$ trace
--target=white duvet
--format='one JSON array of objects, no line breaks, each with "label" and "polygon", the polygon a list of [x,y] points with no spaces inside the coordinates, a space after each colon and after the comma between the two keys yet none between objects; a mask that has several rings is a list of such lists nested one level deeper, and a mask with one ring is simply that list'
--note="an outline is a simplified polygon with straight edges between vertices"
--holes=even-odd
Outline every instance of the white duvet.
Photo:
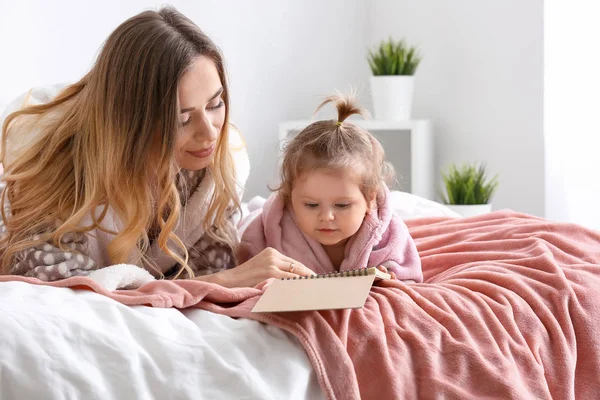
[{"label": "white duvet", "polygon": [[29,285],[21,282],[0,283],[0,399],[91,399],[319,399],[323,397],[314,372],[302,347],[296,339],[282,330],[249,320],[237,320],[196,309],[184,310],[151,308],[142,306],[127,306],[91,291]]}]

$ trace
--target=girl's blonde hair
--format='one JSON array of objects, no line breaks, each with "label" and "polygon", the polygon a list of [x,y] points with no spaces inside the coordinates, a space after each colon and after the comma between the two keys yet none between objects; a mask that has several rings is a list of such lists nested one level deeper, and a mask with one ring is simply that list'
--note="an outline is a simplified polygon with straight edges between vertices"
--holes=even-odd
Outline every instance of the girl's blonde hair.
[{"label": "girl's blonde hair", "polygon": [[315,113],[331,102],[337,110],[337,119],[316,121],[305,128],[284,147],[282,167],[280,173],[280,186],[276,189],[289,202],[294,183],[302,173],[319,169],[339,170],[348,169],[359,173],[362,178],[361,191],[366,199],[370,199],[382,190],[387,180],[394,179],[394,168],[385,161],[385,154],[380,142],[366,130],[346,120],[350,116],[356,114],[368,116],[366,110],[359,106],[354,96],[333,95],[326,98],[317,108]]},{"label": "girl's blonde hair", "polygon": [[[157,242],[162,250],[181,264],[180,273],[185,270],[194,275],[187,263],[188,254],[184,244],[173,232],[181,212],[181,201],[176,185],[177,167],[174,160],[176,137],[179,128],[178,88],[180,80],[198,56],[207,56],[215,62],[223,88],[222,100],[225,104],[225,119],[212,164],[208,168],[216,184],[203,225],[207,234],[235,248],[235,228],[228,223],[229,206],[239,208],[233,160],[228,144],[229,113],[228,90],[223,58],[217,46],[190,20],[170,6],[156,11],[145,11],[125,21],[108,37],[92,69],[78,82],[68,87],[49,103],[26,107],[7,116],[2,128],[2,162],[8,161],[5,152],[10,132],[25,129],[40,130],[34,142],[5,168],[6,187],[2,194],[0,205],[6,233],[0,241],[1,272],[8,273],[11,265],[19,252],[42,242],[50,241],[59,246],[64,235],[70,232],[88,232],[96,228],[109,232],[100,225],[110,207],[123,226],[108,246],[108,253],[112,263],[141,262],[156,269],[155,265],[144,257],[149,245],[148,230],[159,227]],[[167,245],[171,239],[185,254],[182,259]],[[81,227],[82,219],[89,214],[92,218],[92,225]],[[11,212],[4,212],[7,200]]]}]

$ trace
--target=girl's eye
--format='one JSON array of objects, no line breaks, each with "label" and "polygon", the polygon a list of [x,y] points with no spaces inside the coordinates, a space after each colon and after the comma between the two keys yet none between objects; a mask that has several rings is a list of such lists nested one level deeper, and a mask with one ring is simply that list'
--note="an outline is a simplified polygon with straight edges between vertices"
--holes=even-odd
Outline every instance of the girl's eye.
[{"label": "girl's eye", "polygon": [[182,126],[186,126],[191,122],[192,118],[191,115],[187,120],[181,123]]},{"label": "girl's eye", "polygon": [[346,208],[350,206],[350,204],[336,204],[334,205],[338,208],[342,208],[340,209]]},{"label": "girl's eye", "polygon": [[317,208],[318,206],[318,204],[316,203],[305,203],[305,206],[308,208]]},{"label": "girl's eye", "polygon": [[224,102],[221,100],[220,99],[219,103],[214,106],[207,106],[207,110],[212,111],[220,108],[224,106]]}]

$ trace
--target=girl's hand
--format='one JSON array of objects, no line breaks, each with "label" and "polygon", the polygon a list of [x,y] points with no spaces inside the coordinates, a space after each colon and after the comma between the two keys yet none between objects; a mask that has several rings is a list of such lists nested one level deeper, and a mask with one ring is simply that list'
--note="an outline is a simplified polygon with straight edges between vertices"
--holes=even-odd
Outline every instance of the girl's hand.
[{"label": "girl's hand", "polygon": [[394,272],[392,271],[387,271],[389,270],[385,267],[381,265],[380,264],[377,268],[381,271],[385,273],[391,274],[390,275],[392,280],[395,280],[396,278],[396,276]]},{"label": "girl's hand", "polygon": [[297,261],[293,259],[283,255],[273,248],[266,248],[249,260],[232,269],[226,270],[210,275],[203,277],[198,277],[197,279],[214,282],[226,287],[253,287],[267,279],[272,278],[283,278],[314,275],[314,272]]}]

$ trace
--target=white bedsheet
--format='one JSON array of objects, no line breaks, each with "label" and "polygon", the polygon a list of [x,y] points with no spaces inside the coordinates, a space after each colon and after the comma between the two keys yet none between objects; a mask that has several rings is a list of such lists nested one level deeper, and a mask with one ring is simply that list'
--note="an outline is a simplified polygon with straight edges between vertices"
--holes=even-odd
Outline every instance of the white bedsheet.
[{"label": "white bedsheet", "polygon": [[142,306],[129,307],[91,291],[36,286],[17,282],[0,283],[0,399],[243,399],[324,399],[309,360],[299,342],[292,336],[279,329],[249,320],[237,320],[196,309],[184,310],[151,308]]}]

